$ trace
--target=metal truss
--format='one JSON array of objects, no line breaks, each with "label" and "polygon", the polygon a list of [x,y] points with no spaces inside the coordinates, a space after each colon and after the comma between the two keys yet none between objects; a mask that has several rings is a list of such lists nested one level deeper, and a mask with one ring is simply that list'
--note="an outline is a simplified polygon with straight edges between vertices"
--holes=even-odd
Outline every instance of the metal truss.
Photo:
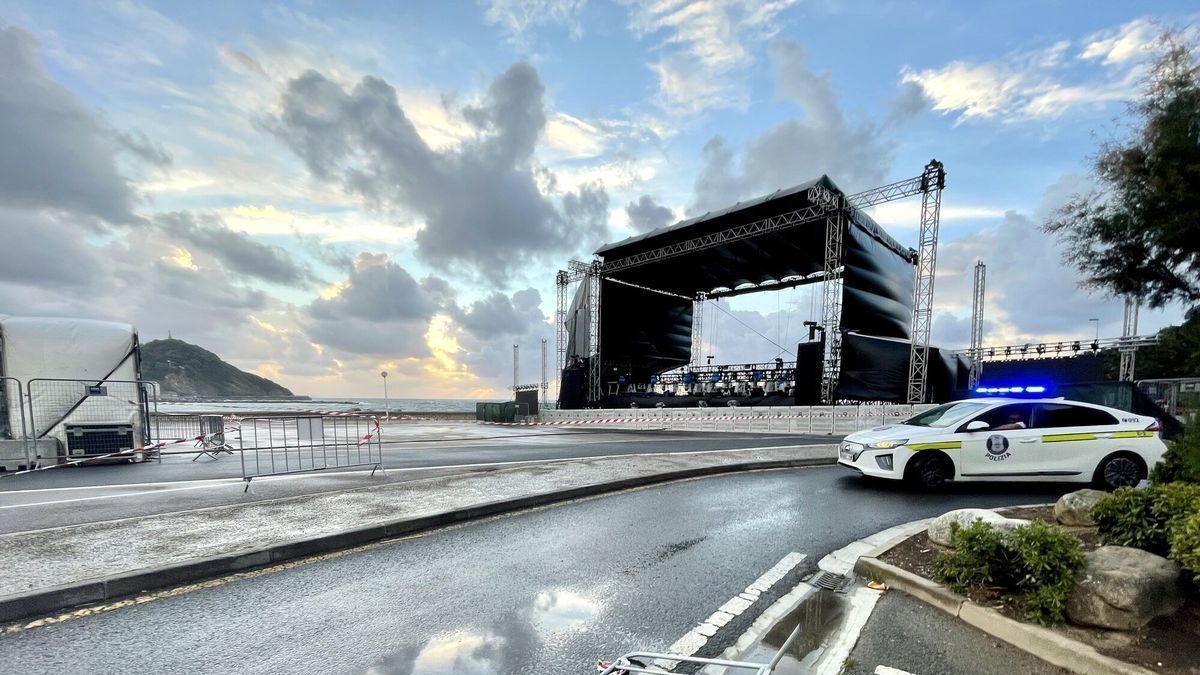
[{"label": "metal truss", "polygon": [[515,393],[518,389],[519,377],[519,346],[516,344],[513,345],[513,390]]},{"label": "metal truss", "polygon": [[968,380],[968,388],[972,390],[979,385],[982,372],[982,356],[981,351],[983,332],[986,266],[982,261],[977,261],[974,272],[972,316],[971,321],[970,354],[971,363]]},{"label": "metal truss", "polygon": [[809,206],[800,209],[665,246],[604,263],[601,272],[605,274],[610,274],[637,266],[701,250],[708,249],[772,232],[792,228],[821,218],[836,208],[836,196],[824,186],[815,186],[808,191]]},{"label": "metal truss", "polygon": [[[1083,340],[984,346],[979,349],[983,362],[1018,359],[1037,358],[1050,358],[1074,355],[1082,353],[1095,353],[1107,349],[1133,349],[1157,344],[1158,339],[1157,335],[1104,338],[1093,340]],[[970,350],[955,350],[952,354],[969,356]]]},{"label": "metal truss", "polygon": [[831,405],[834,401],[840,370],[840,327],[842,308],[843,278],[843,241],[846,228],[846,222],[843,210],[839,211],[826,219],[826,229],[823,284],[822,319],[825,341],[821,398],[824,403]]},{"label": "metal truss", "polygon": [[941,197],[945,184],[945,173],[943,165],[936,160],[930,160],[921,177],[922,210],[913,308],[907,402],[912,404],[925,402],[928,376],[929,346],[932,318],[932,311]]},{"label": "metal truss", "polygon": [[541,370],[540,393],[540,402],[545,403],[548,399],[548,364],[547,339],[541,339]]},{"label": "metal truss", "polygon": [[692,331],[691,354],[691,364],[693,367],[701,365],[703,357],[703,321],[704,307],[707,300],[706,294],[702,292],[697,294],[693,302]]},{"label": "metal truss", "polygon": [[600,336],[601,273],[602,261],[594,260],[589,267],[586,280],[589,301],[588,306],[589,347],[588,370],[588,402],[595,404],[601,400],[601,376],[602,370]]},{"label": "metal truss", "polygon": [[754,373],[759,373],[763,382],[769,377],[776,379],[781,377],[789,381],[793,380],[796,361],[779,361],[779,362],[744,364],[716,364],[673,369],[658,375],[656,384],[663,385],[683,384],[685,375],[692,374],[696,383],[710,382],[712,373],[721,373],[721,382],[752,382]]},{"label": "metal truss", "polygon": [[566,328],[566,318],[569,275],[565,270],[559,270],[556,275],[557,306],[555,315],[557,344],[556,353],[556,375],[557,391],[556,398],[561,398],[562,373],[566,366],[567,333]]},{"label": "metal truss", "polygon": [[[1119,380],[1133,382],[1134,378],[1137,344],[1124,344],[1118,347],[1120,354]],[[1133,296],[1127,296],[1125,301],[1122,334],[1122,338],[1128,338],[1137,334],[1138,322],[1139,304]]]},{"label": "metal truss", "polygon": [[532,391],[536,391],[540,388],[541,384],[523,384],[521,385],[516,385],[513,390],[517,392]]},{"label": "metal truss", "polygon": [[863,209],[883,203],[909,197],[923,192],[922,186],[925,179],[925,173],[917,176],[860,192],[846,197],[848,204],[854,208]]}]

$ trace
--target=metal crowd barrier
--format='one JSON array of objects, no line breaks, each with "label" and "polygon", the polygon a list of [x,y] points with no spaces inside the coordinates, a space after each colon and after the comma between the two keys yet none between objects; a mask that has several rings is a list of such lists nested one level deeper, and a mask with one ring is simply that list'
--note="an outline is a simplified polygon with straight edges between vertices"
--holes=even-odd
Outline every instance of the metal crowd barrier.
[{"label": "metal crowd barrier", "polygon": [[[31,446],[63,425],[66,438],[60,451],[67,456],[108,455],[124,449],[148,445],[154,433],[151,428],[152,414],[157,412],[157,383],[143,380],[112,380],[49,378],[34,378],[26,381],[26,397],[28,409],[27,437]],[[76,431],[66,434],[73,427]]]},{"label": "metal crowd barrier", "polygon": [[352,467],[372,467],[371,476],[378,470],[383,470],[380,428],[377,418],[362,416],[280,416],[241,419],[238,430],[229,433],[231,442],[240,450],[243,477],[247,491],[253,478]]},{"label": "metal crowd barrier", "polygon": [[897,423],[934,406],[898,404],[865,404],[830,406],[777,406],[602,409],[543,411],[540,418],[543,422],[566,421],[611,420],[637,428],[659,428],[700,431],[845,435],[884,424]]},{"label": "metal crowd barrier", "polygon": [[[21,382],[13,377],[0,377],[0,404],[4,405],[0,413],[0,441],[4,441],[0,447],[9,446],[9,450],[0,455],[0,466],[7,466],[6,460],[17,458],[8,454],[14,450],[19,453],[22,463],[15,463],[17,467],[31,467],[35,459],[28,438],[25,399]],[[17,413],[14,420],[14,407]]]}]

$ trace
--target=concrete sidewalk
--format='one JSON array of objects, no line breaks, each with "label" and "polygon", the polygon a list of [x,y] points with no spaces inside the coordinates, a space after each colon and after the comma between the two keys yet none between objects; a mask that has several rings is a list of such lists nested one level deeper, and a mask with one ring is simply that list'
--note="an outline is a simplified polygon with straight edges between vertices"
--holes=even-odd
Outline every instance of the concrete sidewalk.
[{"label": "concrete sidewalk", "polygon": [[665,454],[564,461],[467,475],[435,478],[273,500],[0,535],[0,621],[11,620],[267,564],[430,529],[466,520],[654,483],[725,472],[834,463],[837,445],[811,445],[757,450],[738,450],[688,454]]}]

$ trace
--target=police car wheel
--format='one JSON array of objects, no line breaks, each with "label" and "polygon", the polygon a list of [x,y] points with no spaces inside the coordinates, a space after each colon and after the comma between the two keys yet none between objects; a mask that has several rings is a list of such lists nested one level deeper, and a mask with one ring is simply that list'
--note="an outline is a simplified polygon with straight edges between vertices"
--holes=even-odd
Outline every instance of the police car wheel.
[{"label": "police car wheel", "polygon": [[1134,487],[1146,477],[1146,470],[1143,464],[1136,458],[1127,454],[1117,454],[1109,457],[1102,461],[1096,472],[1096,482],[1103,487],[1111,490],[1121,487]]},{"label": "police car wheel", "polygon": [[923,488],[932,489],[940,487],[948,480],[952,478],[953,467],[945,456],[938,453],[920,454],[911,461],[906,472],[906,477],[910,483]]}]

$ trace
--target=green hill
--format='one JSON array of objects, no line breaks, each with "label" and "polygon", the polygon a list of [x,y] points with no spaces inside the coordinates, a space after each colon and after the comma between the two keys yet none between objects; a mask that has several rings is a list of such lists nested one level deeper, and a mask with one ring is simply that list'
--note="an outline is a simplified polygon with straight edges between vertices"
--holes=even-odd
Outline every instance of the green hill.
[{"label": "green hill", "polygon": [[207,350],[179,339],[163,339],[149,342],[141,345],[142,369],[142,378],[159,382],[162,396],[173,397],[262,397],[293,396],[292,392],[270,380],[238,369]]}]

